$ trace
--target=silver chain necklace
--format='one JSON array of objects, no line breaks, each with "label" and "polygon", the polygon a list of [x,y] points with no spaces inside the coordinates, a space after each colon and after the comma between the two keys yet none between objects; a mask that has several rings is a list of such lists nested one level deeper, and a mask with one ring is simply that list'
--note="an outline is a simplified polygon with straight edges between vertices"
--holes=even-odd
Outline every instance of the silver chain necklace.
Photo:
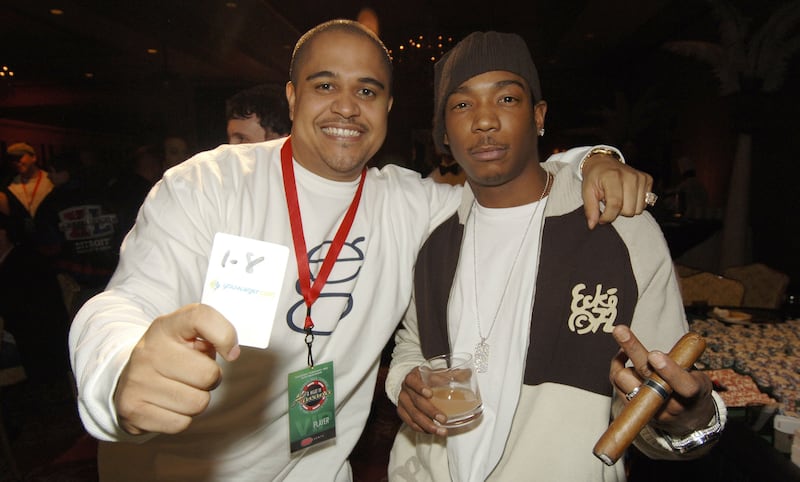
[{"label": "silver chain necklace", "polygon": [[472,229],[473,233],[474,293],[476,313],[475,312],[478,333],[480,340],[475,346],[474,358],[475,368],[478,373],[486,373],[488,369],[490,346],[486,341],[491,334],[496,322],[509,286],[512,275],[532,225],[544,197],[548,193],[553,175],[548,172],[545,186],[538,200],[538,205],[534,208],[514,259],[497,308],[487,334],[484,336],[481,331],[480,312],[478,304],[478,286],[477,237],[477,214],[475,211],[475,203],[473,203],[473,216]]}]

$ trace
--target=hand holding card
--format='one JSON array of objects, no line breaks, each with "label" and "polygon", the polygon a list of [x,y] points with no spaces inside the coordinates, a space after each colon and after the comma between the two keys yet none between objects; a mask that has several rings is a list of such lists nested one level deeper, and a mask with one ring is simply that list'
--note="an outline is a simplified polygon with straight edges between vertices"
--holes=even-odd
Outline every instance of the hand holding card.
[{"label": "hand holding card", "polygon": [[129,359],[119,377],[114,395],[114,403],[120,428],[131,434],[137,435],[149,432],[177,434],[189,427],[195,415],[202,413],[208,405],[211,391],[219,385],[222,375],[221,368],[214,358],[217,354],[229,362],[236,360],[240,353],[234,328],[218,311],[206,305],[194,303],[157,318],[152,322],[132,351]]},{"label": "hand holding card", "polygon": [[268,345],[285,273],[290,248],[285,246],[223,233],[217,233],[213,243],[206,275],[201,302],[213,307],[227,318],[236,328],[239,344],[264,349]]}]

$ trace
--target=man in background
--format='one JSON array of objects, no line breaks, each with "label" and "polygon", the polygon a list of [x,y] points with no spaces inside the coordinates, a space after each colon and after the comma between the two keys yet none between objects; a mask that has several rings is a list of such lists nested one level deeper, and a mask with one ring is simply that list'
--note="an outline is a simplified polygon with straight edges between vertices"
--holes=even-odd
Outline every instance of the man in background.
[{"label": "man in background", "polygon": [[291,129],[291,123],[284,87],[270,84],[263,84],[238,92],[226,101],[227,136],[229,144],[236,144],[260,142],[288,136]]},{"label": "man in background", "polygon": [[4,195],[0,201],[0,210],[9,215],[18,233],[20,243],[28,244],[38,250],[42,247],[43,241],[36,225],[36,215],[39,208],[54,188],[54,185],[48,174],[39,164],[39,160],[33,147],[26,142],[19,142],[7,147],[6,156],[8,161],[16,173],[9,184],[3,188]]}]

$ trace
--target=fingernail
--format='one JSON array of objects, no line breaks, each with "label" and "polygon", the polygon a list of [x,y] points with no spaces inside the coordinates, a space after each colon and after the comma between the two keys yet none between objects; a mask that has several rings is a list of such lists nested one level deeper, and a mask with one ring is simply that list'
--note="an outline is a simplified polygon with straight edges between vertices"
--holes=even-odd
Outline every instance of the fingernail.
[{"label": "fingernail", "polygon": [[443,428],[438,428],[436,431],[437,435],[442,436],[446,436],[447,432],[447,430]]},{"label": "fingernail", "polygon": [[241,350],[239,345],[237,344],[229,351],[227,356],[226,359],[230,361],[235,359],[239,357]]},{"label": "fingernail", "polygon": [[445,415],[441,414],[437,414],[435,417],[436,420],[440,423],[446,423],[447,419],[447,418]]},{"label": "fingernail", "polygon": [[431,390],[428,388],[423,388],[421,392],[422,395],[426,398],[431,398],[433,394]]},{"label": "fingernail", "polygon": [[629,341],[630,337],[630,332],[626,330],[618,329],[614,330],[613,334],[616,339],[621,342],[625,342]]}]

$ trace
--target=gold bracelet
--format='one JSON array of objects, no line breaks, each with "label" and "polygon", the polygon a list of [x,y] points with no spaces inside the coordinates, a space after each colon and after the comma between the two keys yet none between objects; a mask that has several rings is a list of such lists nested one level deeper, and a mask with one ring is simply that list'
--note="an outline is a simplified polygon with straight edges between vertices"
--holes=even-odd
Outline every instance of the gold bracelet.
[{"label": "gold bracelet", "polygon": [[586,154],[579,164],[579,171],[582,177],[583,175],[583,170],[585,162],[591,157],[595,155],[606,155],[614,158],[625,165],[624,159],[621,156],[617,150],[604,147],[594,147]]}]

